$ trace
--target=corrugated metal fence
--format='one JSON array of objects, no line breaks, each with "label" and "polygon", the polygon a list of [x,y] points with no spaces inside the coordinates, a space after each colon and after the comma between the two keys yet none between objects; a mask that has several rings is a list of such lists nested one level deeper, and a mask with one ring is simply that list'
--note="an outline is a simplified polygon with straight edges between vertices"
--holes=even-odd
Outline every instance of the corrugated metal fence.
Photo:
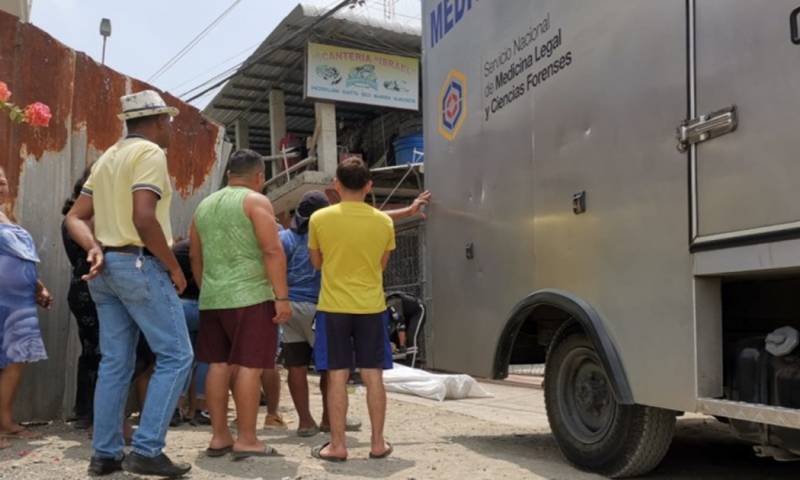
[{"label": "corrugated metal fence", "polygon": [[[117,117],[120,95],[153,87],[100,65],[83,53],[73,51],[32,25],[19,23],[15,17],[0,11],[0,79],[6,82],[13,93],[12,100],[22,105],[40,100],[51,107],[53,117],[49,128],[39,129],[12,125],[5,116],[0,116],[0,162],[9,177],[13,202],[5,207],[12,209],[21,225],[28,229],[36,241],[41,258],[40,275],[57,300],[51,311],[41,313],[40,322],[50,360],[31,365],[26,371],[16,407],[17,414],[24,419],[53,419],[70,413],[74,397],[76,367],[79,349],[75,324],[69,313],[66,300],[69,276],[68,262],[64,253],[60,238],[61,207],[73,184],[85,168],[123,135],[123,124]],[[202,117],[199,111],[164,93],[165,100],[182,111],[173,124],[174,134],[168,154],[170,172],[173,177],[177,194],[172,206],[173,232],[185,237],[195,207],[201,199],[219,185],[229,147],[224,141],[224,129]]]}]

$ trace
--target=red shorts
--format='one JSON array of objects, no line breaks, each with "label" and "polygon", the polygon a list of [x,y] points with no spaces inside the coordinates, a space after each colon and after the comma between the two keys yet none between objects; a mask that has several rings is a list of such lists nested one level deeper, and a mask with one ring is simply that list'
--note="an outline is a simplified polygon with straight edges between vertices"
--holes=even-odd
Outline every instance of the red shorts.
[{"label": "red shorts", "polygon": [[275,367],[278,327],[273,321],[275,310],[273,302],[265,302],[257,305],[232,309],[204,310],[200,311],[200,329],[198,334],[196,355],[199,361],[210,363],[225,363],[259,369],[271,369]]}]

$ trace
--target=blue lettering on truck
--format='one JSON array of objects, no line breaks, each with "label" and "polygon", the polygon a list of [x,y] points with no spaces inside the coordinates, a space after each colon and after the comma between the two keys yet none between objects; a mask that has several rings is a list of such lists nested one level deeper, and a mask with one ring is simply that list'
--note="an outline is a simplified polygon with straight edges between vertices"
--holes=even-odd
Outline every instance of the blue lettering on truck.
[{"label": "blue lettering on truck", "polygon": [[440,0],[431,12],[429,17],[430,23],[431,47],[435,47],[465,16],[465,13],[471,10],[473,6],[473,2],[476,3],[480,0]]}]

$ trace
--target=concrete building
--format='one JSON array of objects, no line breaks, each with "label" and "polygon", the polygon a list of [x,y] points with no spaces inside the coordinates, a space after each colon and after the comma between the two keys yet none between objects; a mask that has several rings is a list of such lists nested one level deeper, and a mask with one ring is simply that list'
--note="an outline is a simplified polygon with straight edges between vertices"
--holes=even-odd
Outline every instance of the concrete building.
[{"label": "concrete building", "polygon": [[30,22],[30,16],[33,0],[0,0],[0,9],[9,13],[17,17],[24,22]]},{"label": "concrete building", "polygon": [[[204,114],[225,126],[228,140],[238,148],[251,148],[269,157],[271,177],[263,188],[284,225],[304,193],[313,190],[325,191],[334,203],[338,199],[331,187],[338,161],[352,155],[360,156],[371,166],[374,185],[373,195],[368,199],[376,208],[385,209],[406,205],[424,190],[421,103],[421,28],[366,16],[357,8],[346,8],[328,17],[326,9],[299,4],[269,35],[204,110]],[[412,219],[396,225],[397,250],[392,256],[384,277],[386,292],[402,291],[423,298],[425,289],[424,247],[424,221]],[[353,97],[321,99],[310,86],[322,78],[329,90],[348,90]],[[405,65],[398,70],[416,73],[415,77],[394,76],[383,68],[395,62]],[[412,155],[402,155],[400,146],[406,137],[419,142]],[[403,97],[408,104],[389,101],[380,106],[381,99]],[[369,91],[378,92],[382,98],[369,105]],[[357,59],[356,63],[337,62],[344,57]],[[327,58],[320,51],[320,46],[330,52]]]},{"label": "concrete building", "polygon": [[[360,14],[358,9],[344,9],[329,17],[325,17],[326,9],[299,4],[268,36],[261,45],[244,63],[245,67],[224,86],[202,113],[226,126],[228,140],[238,148],[250,148],[270,157],[272,162],[271,177],[264,188],[279,215],[289,214],[304,193],[313,189],[328,190],[339,160],[348,155],[361,155],[375,170],[376,189],[373,200],[377,206],[404,203],[415,197],[422,188],[424,170],[421,164],[410,167],[405,164],[394,168],[392,140],[407,134],[421,133],[421,114],[418,108],[395,108],[352,102],[311,99],[307,94],[307,52],[310,42],[362,50],[379,55],[401,56],[413,60],[418,73],[421,51],[420,30],[407,25],[379,20]],[[349,85],[352,79],[344,71],[333,81]],[[407,86],[414,92],[422,91],[417,77],[417,85]],[[282,145],[294,145],[294,149],[282,149]],[[381,90],[385,87],[382,80],[378,86]]]}]

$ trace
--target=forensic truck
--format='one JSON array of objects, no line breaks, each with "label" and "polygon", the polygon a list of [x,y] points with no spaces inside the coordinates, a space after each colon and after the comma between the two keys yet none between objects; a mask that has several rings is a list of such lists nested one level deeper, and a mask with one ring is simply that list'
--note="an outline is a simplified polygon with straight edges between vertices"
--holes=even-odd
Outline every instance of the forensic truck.
[{"label": "forensic truck", "polygon": [[728,424],[732,433],[752,443],[756,454],[783,460],[800,459],[800,45],[800,0],[426,0],[422,1],[426,177],[435,196],[427,227],[428,366],[503,379],[513,364],[546,363],[544,385],[548,420],[562,454],[576,466],[612,477],[640,476],[657,466],[669,447],[677,418],[686,411],[706,414]]}]

